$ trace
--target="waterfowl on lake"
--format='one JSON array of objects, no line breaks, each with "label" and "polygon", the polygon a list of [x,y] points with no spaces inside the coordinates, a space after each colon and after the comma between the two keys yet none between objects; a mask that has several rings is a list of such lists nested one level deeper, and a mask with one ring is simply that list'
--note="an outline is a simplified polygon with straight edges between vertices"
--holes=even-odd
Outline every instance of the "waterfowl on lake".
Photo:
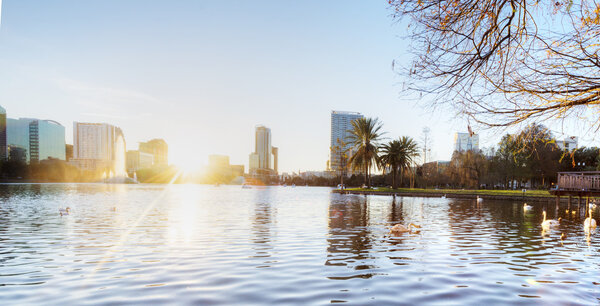
[{"label": "waterfowl on lake", "polygon": [[70,207],[66,207],[66,209],[60,208],[59,209],[59,213],[61,216],[65,215],[69,215],[70,213]]},{"label": "waterfowl on lake", "polygon": [[421,226],[411,223],[407,226],[405,226],[401,224],[397,224],[395,225],[390,229],[390,233],[395,233],[395,234],[399,233],[410,232],[412,231],[412,228],[410,227],[421,228]]},{"label": "waterfowl on lake", "polygon": [[440,198],[445,199],[446,199],[446,194],[445,194]]},{"label": "waterfowl on lake", "polygon": [[543,211],[543,219],[542,226],[543,230],[548,230],[552,228],[557,227],[561,224],[560,223],[561,218],[558,218],[558,220],[550,219],[551,220],[546,220],[546,211]]},{"label": "waterfowl on lake", "polygon": [[477,197],[476,199],[477,203],[482,203],[483,202],[483,198],[482,198],[478,196]]},{"label": "waterfowl on lake", "polygon": [[592,210],[590,207],[589,211],[589,215],[588,218],[585,219],[584,224],[584,230],[587,232],[596,228],[597,227],[596,220],[592,218]]},{"label": "waterfowl on lake", "polygon": [[533,208],[532,206],[527,204],[528,203],[524,203],[523,207],[524,211],[529,211]]}]

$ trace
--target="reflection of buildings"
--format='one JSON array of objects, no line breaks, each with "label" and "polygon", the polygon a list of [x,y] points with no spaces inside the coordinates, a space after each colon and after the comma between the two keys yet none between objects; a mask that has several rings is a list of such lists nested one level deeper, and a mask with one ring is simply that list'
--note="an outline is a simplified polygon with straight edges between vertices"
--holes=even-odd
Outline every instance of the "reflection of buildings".
[{"label": "reflection of buildings", "polygon": [[239,177],[244,175],[244,165],[230,165],[229,158],[228,156],[220,155],[211,155],[207,158],[209,159],[208,170],[210,176],[224,177],[228,177],[232,178]]},{"label": "reflection of buildings", "polygon": [[464,151],[469,151],[469,150],[477,152],[479,151],[479,135],[475,134],[472,135],[468,133],[460,133],[456,132],[454,138],[454,143],[455,151],[463,152]]},{"label": "reflection of buildings", "polygon": [[273,249],[271,244],[272,238],[271,228],[274,218],[269,198],[265,199],[261,197],[255,200],[254,215],[252,222],[252,228],[253,236],[252,238],[254,254],[252,257],[263,262],[259,267],[268,267],[269,260],[267,258],[271,257],[271,253]]},{"label": "reflection of buildings", "polygon": [[154,165],[159,166],[168,166],[168,146],[166,142],[162,139],[153,139],[147,142],[143,142],[139,144],[139,151],[153,155]]},{"label": "reflection of buildings", "polygon": [[[352,121],[357,119],[364,118],[364,116],[357,112],[331,111],[331,125],[330,148],[330,157],[329,168],[333,171],[340,171],[346,162],[340,158],[340,150],[345,151],[347,156],[351,155],[350,150],[352,146],[348,142],[348,138],[350,134],[349,130],[352,130]],[[338,148],[339,145],[338,140],[344,142],[345,144],[342,148]]]},{"label": "reflection of buildings", "polygon": [[72,163],[85,170],[100,170],[115,174],[117,176],[125,176],[125,168],[126,150],[124,136],[121,129],[112,125],[103,123],[86,123],[74,122],[73,135],[74,148],[73,149],[73,158]]},{"label": "reflection of buildings", "polygon": [[138,150],[129,150],[126,154],[126,168],[128,173],[132,173],[141,169],[147,169],[152,167],[154,163],[154,157],[152,154],[141,152]]},{"label": "reflection of buildings", "polygon": [[4,161],[5,160],[6,160],[8,156],[7,145],[7,123],[6,110],[0,106],[0,160]]},{"label": "reflection of buildings", "polygon": [[557,144],[560,149],[564,151],[570,151],[574,150],[578,148],[578,137],[574,136],[569,136],[571,137],[568,137],[563,140],[559,140],[558,139]]},{"label": "reflection of buildings", "polygon": [[6,142],[11,151],[11,155],[17,159],[22,160],[28,163],[37,163],[40,161],[48,159],[57,159],[66,160],[65,139],[65,127],[55,121],[49,120],[42,120],[30,118],[9,119],[6,120]]},{"label": "reflection of buildings", "polygon": [[257,126],[255,132],[255,151],[249,155],[249,172],[251,175],[262,176],[273,176],[277,174],[278,158],[278,148],[272,146],[271,139],[271,130],[264,126]]}]

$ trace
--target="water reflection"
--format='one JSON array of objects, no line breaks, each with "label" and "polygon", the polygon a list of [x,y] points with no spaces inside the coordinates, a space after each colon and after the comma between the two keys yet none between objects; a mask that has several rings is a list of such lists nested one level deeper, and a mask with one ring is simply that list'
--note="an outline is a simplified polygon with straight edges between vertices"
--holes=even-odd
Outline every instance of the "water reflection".
[{"label": "water reflection", "polygon": [[334,197],[329,208],[329,234],[328,242],[326,266],[344,266],[349,269],[347,273],[341,273],[334,276],[329,276],[330,279],[344,280],[354,278],[369,278],[373,276],[373,273],[363,273],[354,271],[366,270],[376,268],[364,261],[370,257],[372,239],[369,224],[369,213],[368,208],[369,202],[367,197],[355,196],[342,199]]},{"label": "water reflection", "polygon": [[276,210],[272,208],[272,200],[270,190],[266,189],[263,190],[259,190],[254,199],[254,212],[252,222],[252,229],[253,235],[252,241],[255,245],[253,247],[254,253],[252,257],[257,258],[263,258],[262,265],[258,265],[257,268],[267,268],[274,262],[268,259],[272,254],[273,248],[271,244],[272,240],[272,223],[274,222]]},{"label": "water reflection", "polygon": [[[533,298],[545,304],[596,304],[600,295],[600,283],[597,277],[600,266],[598,232],[588,236],[583,232],[584,204],[529,203],[533,208],[526,212],[521,201],[487,201],[441,199],[370,197],[332,194],[325,188],[285,188],[243,189],[233,186],[156,186],[152,185],[118,186],[97,184],[65,185],[0,185],[0,296],[10,304],[40,304],[47,302],[71,304],[166,303],[213,304],[322,304],[330,302],[347,302],[353,304],[500,304],[531,303]],[[410,223],[421,225],[421,231],[394,236],[389,235],[390,226]],[[550,218],[563,220],[558,229],[542,235],[541,222],[544,209]],[[60,217],[58,208],[67,206],[74,210],[70,216]]]}]

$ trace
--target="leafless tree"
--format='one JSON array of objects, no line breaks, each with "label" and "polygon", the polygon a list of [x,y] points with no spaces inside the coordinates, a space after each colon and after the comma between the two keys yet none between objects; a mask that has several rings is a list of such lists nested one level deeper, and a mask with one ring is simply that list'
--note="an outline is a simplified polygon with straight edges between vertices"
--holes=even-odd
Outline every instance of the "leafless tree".
[{"label": "leafless tree", "polygon": [[433,105],[448,105],[484,127],[505,127],[545,120],[562,120],[569,118],[586,119],[590,127],[600,128],[600,61],[598,57],[600,26],[600,5],[597,1],[473,0],[465,1],[389,0],[395,19],[407,21],[408,35],[412,43],[411,50],[414,55],[411,65],[403,67],[399,70],[409,77],[404,89],[409,92],[414,91],[430,97]]}]

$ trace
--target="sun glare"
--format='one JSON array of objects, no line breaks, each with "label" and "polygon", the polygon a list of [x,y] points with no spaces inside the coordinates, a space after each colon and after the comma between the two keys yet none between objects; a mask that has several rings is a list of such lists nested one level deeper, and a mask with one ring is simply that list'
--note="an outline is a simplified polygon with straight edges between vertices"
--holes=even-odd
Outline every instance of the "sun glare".
[{"label": "sun glare", "polygon": [[205,166],[205,162],[208,157],[195,154],[193,153],[193,149],[187,152],[183,152],[183,154],[176,154],[174,151],[171,159],[171,163],[181,170],[184,173],[196,173],[202,170]]}]

